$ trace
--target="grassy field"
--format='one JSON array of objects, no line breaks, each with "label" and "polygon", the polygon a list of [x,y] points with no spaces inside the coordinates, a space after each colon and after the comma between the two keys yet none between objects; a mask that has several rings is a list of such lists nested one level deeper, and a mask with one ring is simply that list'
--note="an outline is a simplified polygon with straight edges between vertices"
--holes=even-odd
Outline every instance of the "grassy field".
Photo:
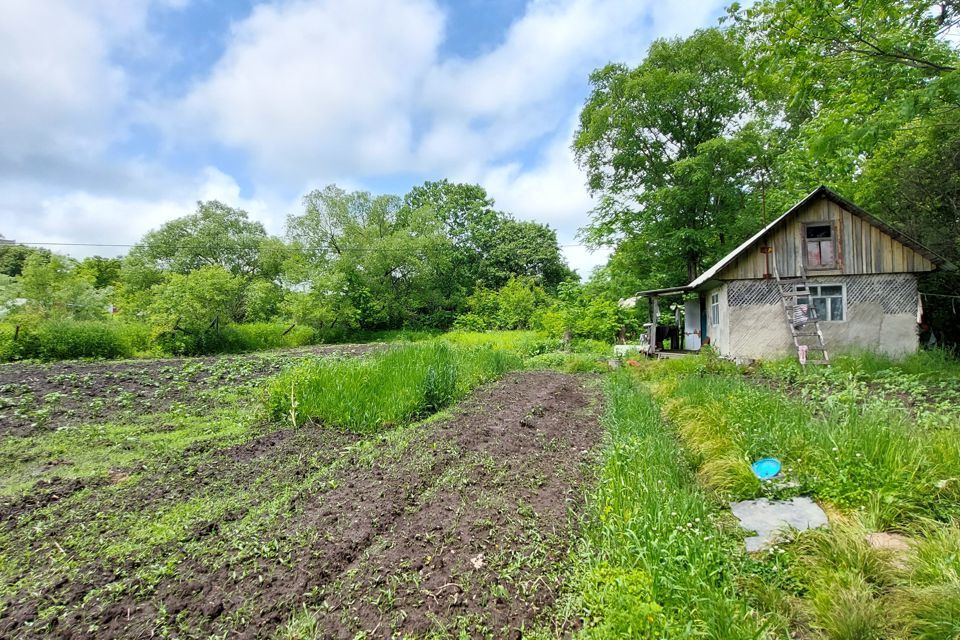
[{"label": "grassy field", "polygon": [[[960,367],[942,354],[920,354],[899,363],[864,354],[839,358],[834,368],[802,368],[785,360],[747,371],[712,357],[645,363],[637,369],[617,374],[608,384],[608,452],[581,545],[583,557],[569,600],[571,616],[586,620],[585,635],[629,637],[793,638],[960,638],[960,424],[957,420]],[[730,519],[726,505],[729,500],[759,497],[781,498],[808,494],[827,509],[831,528],[789,535],[763,553],[748,555],[742,551],[742,534]],[[761,483],[750,473],[749,462],[770,454],[784,461],[784,474],[774,482]]]},{"label": "grassy field", "polygon": [[[947,639],[960,635],[960,364],[940,353],[925,353],[897,362],[866,354],[838,357],[833,367],[802,369],[790,360],[743,369],[711,356],[646,362],[609,372],[604,345],[582,342],[571,352],[531,331],[412,336],[417,342],[323,347],[209,358],[3,365],[0,375],[0,637],[229,637],[242,633],[287,639],[341,637],[716,638]],[[810,495],[828,511],[830,528],[789,534],[764,552],[748,554],[728,504],[733,499]],[[783,477],[761,484],[749,470],[750,461],[769,454],[784,461]]]}]

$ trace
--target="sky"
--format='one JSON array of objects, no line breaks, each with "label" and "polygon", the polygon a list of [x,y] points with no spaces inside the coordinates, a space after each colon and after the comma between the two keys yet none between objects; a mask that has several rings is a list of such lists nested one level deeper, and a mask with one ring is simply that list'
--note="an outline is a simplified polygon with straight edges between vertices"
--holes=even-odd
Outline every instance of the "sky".
[{"label": "sky", "polygon": [[[607,255],[578,246],[577,230],[588,222],[593,203],[570,150],[580,108],[589,93],[589,72],[611,61],[637,65],[654,38],[686,36],[698,28],[716,24],[725,2],[697,0],[0,0],[0,235],[20,242],[130,244],[166,221],[194,212],[198,200],[216,199],[247,211],[272,233],[283,234],[286,216],[302,212],[301,197],[332,182],[344,188],[402,195],[415,185],[440,178],[482,184],[501,209],[517,217],[546,223],[556,230],[569,264],[585,275]],[[50,247],[75,256],[121,254],[124,247]]]}]

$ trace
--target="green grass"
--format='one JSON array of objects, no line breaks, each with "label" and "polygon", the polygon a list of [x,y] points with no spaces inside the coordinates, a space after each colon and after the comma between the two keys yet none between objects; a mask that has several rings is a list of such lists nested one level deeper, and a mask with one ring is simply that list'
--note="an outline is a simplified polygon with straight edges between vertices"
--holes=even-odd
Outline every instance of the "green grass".
[{"label": "green grass", "polygon": [[[801,369],[794,361],[766,362],[753,372],[707,357],[643,364],[638,371],[659,402],[659,410],[678,437],[695,468],[699,485],[719,499],[808,494],[829,508],[831,528],[805,532],[757,556],[740,558],[734,571],[743,596],[768,624],[773,635],[858,640],[897,638],[960,638],[960,436],[955,418],[958,363],[941,353],[921,353],[898,362],[868,353],[838,356],[833,367]],[[784,478],[761,485],[749,474],[749,462],[769,454],[784,462]],[[903,535],[909,547],[905,552],[871,546],[866,535],[885,531]]]},{"label": "green grass", "polygon": [[319,360],[295,367],[276,377],[268,387],[266,404],[269,412],[275,419],[288,420],[294,427],[310,420],[361,433],[370,433],[408,423],[431,414],[461,398],[478,385],[497,378],[521,365],[520,357],[503,350],[475,347],[471,348],[457,347],[440,341],[397,346],[362,360]]},{"label": "green grass", "polygon": [[693,453],[705,484],[727,498],[750,498],[760,493],[760,485],[749,480],[748,462],[770,455],[784,462],[784,476],[800,484],[792,491],[810,494],[841,509],[862,509],[879,529],[904,526],[921,517],[943,518],[960,511],[960,483],[952,480],[960,466],[960,441],[955,430],[919,429],[908,412],[887,402],[864,402],[862,396],[848,397],[844,391],[816,399],[788,396],[774,389],[753,383],[739,375],[699,375],[663,368],[663,374],[654,384],[667,416],[675,423],[686,447]]},{"label": "green grass", "polygon": [[454,331],[443,335],[440,339],[456,346],[509,351],[523,358],[527,358],[557,350],[560,346],[560,341],[551,338],[543,333],[532,331],[500,331],[474,332]]},{"label": "green grass", "polygon": [[700,488],[693,470],[650,394],[639,385],[629,370],[611,374],[605,386],[607,409],[604,421],[608,440],[595,494],[591,498],[579,552],[569,612],[583,621],[582,638],[689,638],[698,637],[728,640],[764,637],[764,624],[738,595],[734,578],[742,549],[718,503]]}]

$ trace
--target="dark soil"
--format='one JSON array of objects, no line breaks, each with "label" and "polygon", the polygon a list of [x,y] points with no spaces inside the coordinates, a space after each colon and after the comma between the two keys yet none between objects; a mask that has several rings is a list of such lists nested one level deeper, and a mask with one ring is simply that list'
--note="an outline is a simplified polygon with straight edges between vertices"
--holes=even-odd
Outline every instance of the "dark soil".
[{"label": "dark soil", "polygon": [[[28,501],[0,509],[0,535],[24,533],[23,553],[29,555],[30,584],[5,601],[0,596],[0,637],[109,638],[303,637],[332,638],[419,636],[433,632],[471,637],[517,637],[539,621],[555,600],[587,479],[585,473],[599,439],[599,392],[587,378],[551,372],[523,372],[480,390],[447,418],[367,440],[316,426],[264,433],[246,443],[162,464],[133,481],[95,487],[48,486]],[[123,536],[100,517],[105,512],[148,510],[210,496],[210,517],[176,540],[115,564],[95,557],[77,557],[69,543],[78,528],[107,544]],[[32,527],[58,522],[41,537],[28,534]],[[269,516],[254,517],[279,500],[282,507]],[[231,502],[242,489],[249,498],[239,507]]]},{"label": "dark soil", "polygon": [[325,345],[288,350],[229,356],[117,361],[70,361],[47,364],[13,363],[0,365],[0,437],[10,435],[21,436],[44,430],[110,419],[119,416],[165,411],[176,403],[188,404],[202,400],[204,394],[225,385],[248,386],[275,373],[292,362],[310,355],[362,355],[382,345]]}]

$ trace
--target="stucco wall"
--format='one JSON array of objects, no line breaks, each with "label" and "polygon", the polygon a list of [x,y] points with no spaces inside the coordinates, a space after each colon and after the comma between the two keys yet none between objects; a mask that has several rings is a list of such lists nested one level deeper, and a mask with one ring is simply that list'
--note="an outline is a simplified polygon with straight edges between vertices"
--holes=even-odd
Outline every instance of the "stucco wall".
[{"label": "stucco wall", "polygon": [[[917,294],[916,278],[912,273],[856,276],[830,276],[809,279],[810,284],[844,284],[846,299],[845,321],[819,323],[828,349],[833,352],[854,349],[869,349],[893,355],[901,355],[916,351],[918,344],[916,324]],[[727,307],[728,325],[728,334],[725,340],[718,340],[718,347],[723,355],[752,358],[768,358],[795,354],[795,349],[786,321],[775,282],[768,280],[731,281],[724,297]]]}]

